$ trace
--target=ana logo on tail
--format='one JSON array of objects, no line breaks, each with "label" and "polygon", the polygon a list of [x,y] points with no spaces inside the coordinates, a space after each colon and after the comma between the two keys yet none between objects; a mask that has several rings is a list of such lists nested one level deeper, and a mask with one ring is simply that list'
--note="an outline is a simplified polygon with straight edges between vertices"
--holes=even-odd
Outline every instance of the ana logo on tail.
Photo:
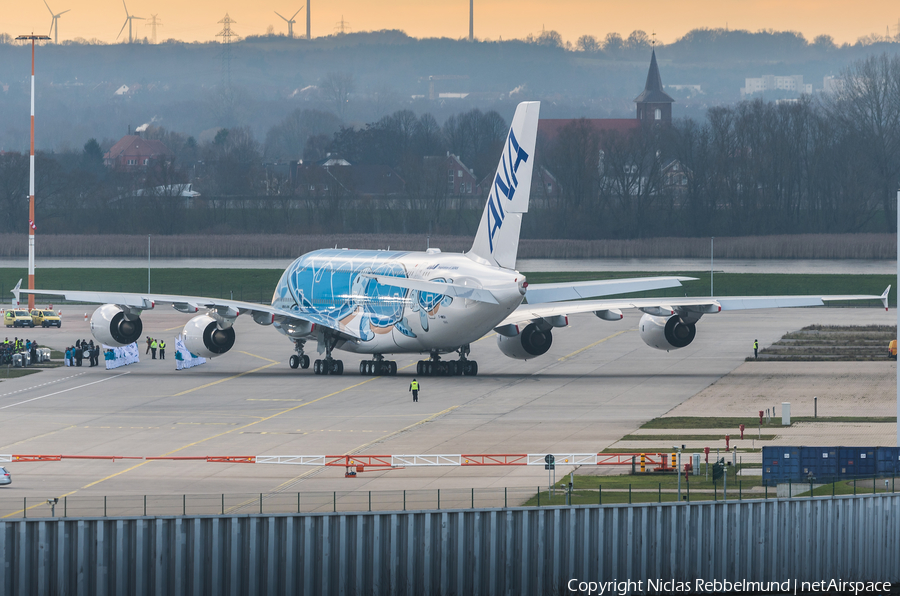
[{"label": "ana logo on tail", "polygon": [[498,197],[501,193],[508,201],[512,201],[519,183],[515,175],[520,165],[528,160],[529,156],[525,150],[520,147],[511,128],[507,143],[501,162],[503,177],[498,169],[492,189],[488,199],[488,220],[490,249],[493,254],[493,239],[502,226],[506,214]]}]

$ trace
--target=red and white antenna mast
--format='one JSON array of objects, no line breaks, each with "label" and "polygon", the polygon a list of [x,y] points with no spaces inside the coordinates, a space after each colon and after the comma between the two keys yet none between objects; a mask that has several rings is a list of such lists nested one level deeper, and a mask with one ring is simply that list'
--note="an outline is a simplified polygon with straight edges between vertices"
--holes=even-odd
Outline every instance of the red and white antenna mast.
[{"label": "red and white antenna mast", "polygon": [[[35,104],[35,42],[39,40],[50,40],[48,35],[19,35],[16,40],[31,40],[32,44],[31,63],[31,104],[30,127],[31,131],[30,150],[29,195],[29,222],[28,226],[29,238],[28,284],[30,291],[35,289],[34,279],[35,245],[35,145],[34,134]],[[34,293],[29,293],[28,302],[28,310],[33,310],[35,306]]]}]

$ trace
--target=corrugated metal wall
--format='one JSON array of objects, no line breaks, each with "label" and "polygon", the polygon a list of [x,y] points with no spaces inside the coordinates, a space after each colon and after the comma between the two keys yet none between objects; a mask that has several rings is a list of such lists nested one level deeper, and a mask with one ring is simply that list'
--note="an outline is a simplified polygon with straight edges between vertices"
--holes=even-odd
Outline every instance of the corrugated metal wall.
[{"label": "corrugated metal wall", "polygon": [[640,580],[654,579],[690,581],[696,578],[761,581],[817,581],[834,578],[900,582],[900,495],[708,503],[382,513],[0,521],[0,558],[3,562],[1,594],[28,596],[48,594],[128,595],[425,594],[507,594],[538,595],[567,593],[566,584],[572,578],[589,581]]}]

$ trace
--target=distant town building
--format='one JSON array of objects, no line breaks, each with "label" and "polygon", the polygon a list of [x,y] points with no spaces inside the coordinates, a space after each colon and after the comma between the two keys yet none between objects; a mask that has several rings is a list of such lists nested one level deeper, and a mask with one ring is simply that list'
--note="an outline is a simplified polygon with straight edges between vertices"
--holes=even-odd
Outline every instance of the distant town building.
[{"label": "distant town building", "polygon": [[169,161],[173,155],[161,141],[145,139],[137,135],[126,135],[109,150],[104,156],[104,163],[107,167],[126,170],[130,169],[145,168],[151,165],[157,165]]},{"label": "distant town building", "polygon": [[837,78],[833,76],[825,76],[823,79],[823,92],[829,94],[837,92],[843,89],[844,85],[843,79]]},{"label": "distant town building", "polygon": [[685,91],[698,94],[703,94],[702,85],[696,84],[672,84],[670,85],[665,85],[665,88],[675,91]]},{"label": "distant town building", "polygon": [[425,169],[430,172],[446,172],[447,196],[460,196],[471,195],[480,196],[481,188],[472,170],[463,163],[458,156],[448,152],[446,156],[425,156]]},{"label": "distant town building", "polygon": [[741,90],[741,95],[745,96],[768,91],[783,91],[801,94],[812,94],[812,84],[804,84],[802,75],[779,76],[773,75],[765,75],[758,78],[745,78],[745,85]]}]

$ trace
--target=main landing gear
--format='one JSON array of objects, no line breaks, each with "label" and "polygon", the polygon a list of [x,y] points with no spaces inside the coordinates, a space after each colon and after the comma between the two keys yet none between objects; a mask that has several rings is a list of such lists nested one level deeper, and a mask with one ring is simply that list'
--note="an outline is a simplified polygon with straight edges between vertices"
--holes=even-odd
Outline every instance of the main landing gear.
[{"label": "main landing gear", "polygon": [[327,356],[325,359],[321,360],[317,359],[313,364],[313,369],[315,374],[324,375],[342,375],[344,371],[343,363],[341,360],[337,360]]},{"label": "main landing gear", "polygon": [[343,362],[332,358],[332,352],[337,343],[337,340],[327,335],[324,339],[324,345],[326,353],[325,359],[315,361],[313,367],[314,373],[322,375],[342,375],[344,371]]},{"label": "main landing gear", "polygon": [[376,353],[373,360],[366,361],[366,360],[360,362],[359,369],[360,374],[366,376],[392,376],[397,374],[397,365],[395,361],[390,361],[384,360],[382,355]]},{"label": "main landing gear", "polygon": [[459,375],[474,376],[478,375],[478,366],[476,361],[468,360],[469,346],[465,345],[458,350],[459,360],[453,361],[440,361],[440,355],[436,352],[432,352],[429,360],[417,361],[416,374],[423,376],[455,376]]},{"label": "main landing gear", "polygon": [[[344,370],[343,361],[332,358],[332,352],[335,346],[336,342],[326,338],[325,346],[326,350],[326,355],[325,359],[317,359],[312,363],[313,372],[318,375],[342,375]],[[306,369],[310,367],[310,357],[304,353],[304,346],[305,342],[302,340],[295,340],[295,349],[296,353],[290,357],[289,364],[291,368],[296,369],[297,368]]]}]

